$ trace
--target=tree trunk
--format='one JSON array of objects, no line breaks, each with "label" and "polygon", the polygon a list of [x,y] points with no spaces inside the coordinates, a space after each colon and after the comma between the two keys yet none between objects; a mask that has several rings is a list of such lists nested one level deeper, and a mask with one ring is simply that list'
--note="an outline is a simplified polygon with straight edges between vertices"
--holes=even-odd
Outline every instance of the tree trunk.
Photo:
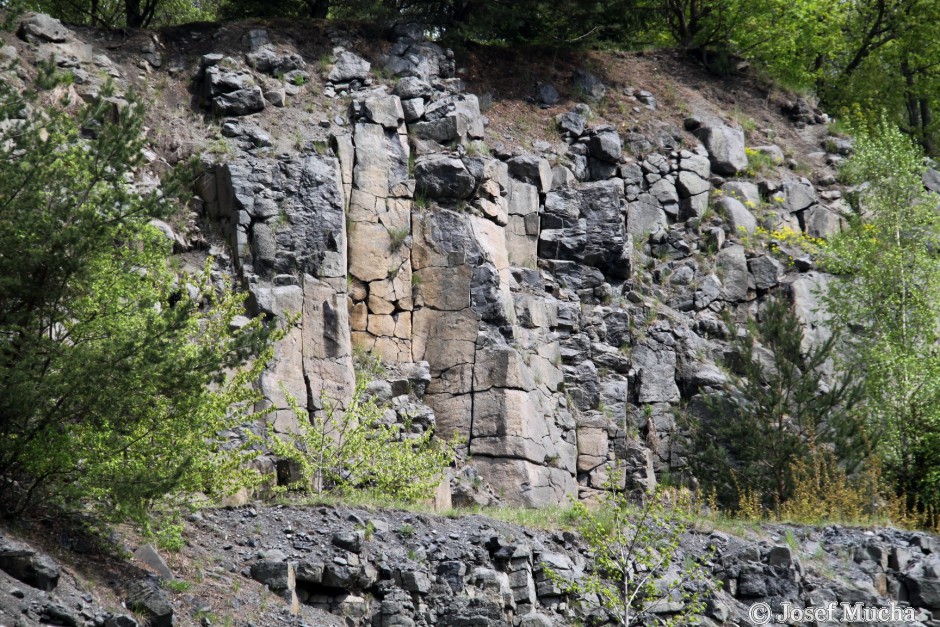
[{"label": "tree trunk", "polygon": [[140,5],[140,0],[125,0],[125,12],[126,28],[141,28],[144,24],[144,17]]},{"label": "tree trunk", "polygon": [[328,17],[330,6],[330,0],[307,0],[308,11],[311,18],[324,19]]}]

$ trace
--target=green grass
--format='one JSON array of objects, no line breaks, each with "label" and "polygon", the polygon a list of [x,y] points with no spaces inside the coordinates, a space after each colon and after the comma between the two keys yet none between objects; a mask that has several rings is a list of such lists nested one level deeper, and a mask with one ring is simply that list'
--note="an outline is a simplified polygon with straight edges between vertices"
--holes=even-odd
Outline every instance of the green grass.
[{"label": "green grass", "polygon": [[166,589],[175,593],[182,593],[190,590],[191,586],[190,582],[180,579],[174,580],[163,580],[160,585],[165,589]]}]

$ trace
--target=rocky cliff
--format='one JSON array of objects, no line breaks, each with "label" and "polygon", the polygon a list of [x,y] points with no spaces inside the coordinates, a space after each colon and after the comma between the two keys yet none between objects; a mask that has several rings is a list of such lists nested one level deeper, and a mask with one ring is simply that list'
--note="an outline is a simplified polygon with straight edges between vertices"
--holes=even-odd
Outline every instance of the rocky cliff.
[{"label": "rocky cliff", "polygon": [[[301,55],[285,45],[273,45],[267,31],[247,28],[241,55],[202,54],[193,79],[200,106],[216,115],[232,152],[209,161],[198,191],[206,219],[221,228],[231,248],[234,269],[251,294],[254,315],[302,315],[261,384],[279,431],[296,427],[279,384],[315,411],[323,393],[341,400],[351,387],[354,351],[363,351],[402,369],[431,375],[420,400],[433,410],[438,435],[464,437],[467,467],[507,503],[540,506],[591,495],[612,479],[616,485],[652,486],[659,471],[682,475],[686,466],[678,406],[696,408],[700,393],[725,382],[716,362],[727,334],[722,313],[743,317],[769,292],[787,291],[813,333],[826,333],[813,313],[815,288],[825,281],[802,254],[773,254],[757,240],[757,226],[823,237],[839,228],[844,205],[827,164],[841,157],[822,153],[814,177],[827,191],[785,166],[784,150],[774,143],[753,148],[772,167],[757,180],[749,169],[745,132],[723,120],[720,109],[701,105],[680,127],[660,122],[655,133],[622,132],[592,111],[606,88],[592,73],[577,71],[570,88],[590,102],[558,104],[543,119],[557,128],[551,142],[535,141],[536,150],[485,137],[489,120],[456,72],[452,53],[424,40],[420,30],[401,28],[391,33],[391,46],[369,62],[340,41],[322,74],[322,97],[342,111],[311,133],[304,129],[293,151],[276,150],[265,117],[244,115],[283,104],[279,90],[260,86],[273,80],[295,89],[314,89]],[[643,90],[626,89],[629,98],[655,113],[655,96]]]},{"label": "rocky cliff", "polygon": [[[729,333],[722,316],[752,316],[769,293],[787,294],[807,327],[807,343],[827,337],[825,322],[816,309],[817,290],[828,280],[786,234],[824,237],[838,230],[849,210],[833,169],[851,150],[851,142],[827,135],[826,116],[805,102],[748,83],[737,86],[711,77],[673,55],[591,55],[528,65],[508,52],[468,51],[466,60],[425,39],[422,29],[406,25],[383,33],[319,24],[192,25],[155,33],[114,34],[67,28],[43,16],[31,16],[0,42],[5,79],[25,84],[39,61],[50,59],[75,80],[58,94],[89,99],[111,80],[121,95],[136,90],[149,104],[150,163],[134,183],[147,187],[177,161],[197,153],[203,164],[190,212],[174,224],[160,224],[184,264],[198,266],[208,254],[249,293],[249,315],[296,319],[259,384],[275,431],[288,434],[298,427],[286,395],[315,412],[326,398],[343,403],[353,387],[357,356],[374,355],[387,365],[387,375],[369,388],[404,424],[463,439],[464,451],[450,484],[457,504],[551,505],[596,495],[608,482],[633,488],[653,486],[662,476],[688,476],[683,416],[702,417],[701,396],[727,381],[720,363]],[[274,510],[261,513],[291,531],[262,528],[254,540],[238,526],[256,514],[234,509],[192,520],[202,543],[222,528],[220,582],[252,578],[295,601],[375,624],[567,624],[580,619],[539,572],[543,562],[574,573],[586,563],[572,536],[500,528],[491,521],[384,521],[386,543],[362,553],[354,523],[367,514]],[[812,577],[780,542],[780,531],[769,545],[753,545],[718,533],[690,538],[689,553],[701,556],[708,543],[720,548],[709,567],[726,585],[708,619],[719,624],[743,621],[741,600],[906,600],[938,612],[933,541],[885,531],[880,537],[838,530],[807,533],[804,552],[827,563],[847,545],[846,579],[836,584],[831,572]],[[121,624],[93,612],[66,624]],[[262,458],[262,468],[286,481],[276,458]],[[419,531],[414,540],[400,532],[406,524]],[[517,66],[497,68],[504,54]],[[52,614],[35,609],[29,620]]]}]

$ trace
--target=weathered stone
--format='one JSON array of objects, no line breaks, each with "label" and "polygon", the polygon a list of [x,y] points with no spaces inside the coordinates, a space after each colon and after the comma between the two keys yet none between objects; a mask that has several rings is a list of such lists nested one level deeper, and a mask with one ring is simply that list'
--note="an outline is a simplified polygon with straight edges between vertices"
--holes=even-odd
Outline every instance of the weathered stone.
[{"label": "weathered stone", "polygon": [[17,34],[21,39],[34,44],[46,42],[57,43],[66,42],[72,33],[60,23],[60,21],[47,15],[38,13],[36,14],[31,14],[20,22]]},{"label": "weathered stone", "polygon": [[671,351],[657,351],[641,345],[634,348],[632,355],[634,366],[638,371],[640,382],[638,394],[638,402],[643,403],[674,402],[679,400],[679,391],[675,381],[676,361],[676,355]]},{"label": "weathered stone", "polygon": [[572,80],[574,88],[585,97],[597,100],[603,98],[606,93],[606,87],[600,79],[593,74],[585,70],[580,69],[576,69],[573,74]]},{"label": "weathered stone", "polygon": [[146,544],[139,547],[134,553],[134,557],[153,569],[160,577],[171,581],[174,577],[165,560],[159,554],[153,545]]},{"label": "weathered stone", "polygon": [[842,227],[842,220],[839,215],[827,208],[821,205],[813,205],[806,213],[805,223],[806,233],[809,237],[818,238],[827,238],[840,232]]},{"label": "weathered stone", "polygon": [[174,623],[174,612],[166,593],[152,581],[142,580],[130,584],[125,599],[125,605],[134,612],[145,617],[149,626],[156,627],[172,627]]},{"label": "weathered stone", "polygon": [[346,83],[356,80],[363,80],[368,77],[372,65],[366,60],[351,52],[344,50],[340,50],[336,56],[334,66],[328,74],[328,80],[334,83]]},{"label": "weathered stone", "polygon": [[544,463],[547,453],[546,446],[551,446],[547,419],[538,410],[529,394],[520,390],[500,389],[474,394],[473,421],[473,431],[470,446],[470,454],[526,459],[535,463]]},{"label": "weathered stone", "polygon": [[556,124],[561,132],[569,134],[573,138],[578,138],[583,134],[586,126],[586,121],[583,116],[574,111],[571,111],[557,115],[555,119]]},{"label": "weathered stone", "polygon": [[497,491],[506,503],[536,507],[541,507],[565,502],[566,498],[575,496],[577,492],[577,485],[571,474],[564,470],[537,465],[524,460],[501,458],[478,457],[474,457],[474,463],[483,479]]},{"label": "weathered stone", "polygon": [[471,196],[476,185],[476,181],[459,158],[436,154],[419,157],[416,161],[414,171],[418,193],[426,194],[429,198],[444,199],[465,199]]},{"label": "weathered stone", "polygon": [[401,101],[397,96],[376,96],[367,98],[361,102],[361,112],[364,118],[369,121],[382,126],[388,129],[397,129],[404,120],[404,114]]},{"label": "weathered stone", "polygon": [[816,202],[816,197],[815,190],[812,184],[805,179],[787,181],[783,184],[781,209],[789,213],[793,213],[807,209],[811,205]]},{"label": "weathered stone", "polygon": [[262,111],[265,105],[262,91],[260,87],[254,86],[247,88],[225,93],[215,97],[212,101],[212,108],[215,115],[226,116],[224,115],[243,116]]},{"label": "weathered stone", "polygon": [[511,176],[520,181],[534,185],[540,193],[546,193],[550,190],[552,182],[552,171],[549,162],[545,159],[537,155],[522,155],[511,159],[507,162]]},{"label": "weathered stone", "polygon": [[777,285],[784,271],[783,265],[771,256],[767,255],[763,255],[748,260],[748,267],[754,278],[756,288],[762,290],[769,289]]},{"label": "weathered stone", "polygon": [[430,83],[417,77],[411,76],[400,79],[396,84],[393,90],[393,94],[399,97],[403,101],[431,96],[433,92],[433,88]]},{"label": "weathered stone", "polygon": [[723,196],[716,201],[716,206],[726,218],[729,224],[732,228],[732,235],[754,235],[758,226],[756,219],[743,203],[734,198],[727,196]]},{"label": "weathered stone", "polygon": [[606,129],[597,132],[591,136],[588,142],[588,148],[591,156],[602,161],[616,164],[620,160],[622,148],[622,142],[618,133],[613,129]]},{"label": "weathered stone", "polygon": [[650,234],[666,229],[667,225],[666,213],[653,196],[644,193],[640,195],[637,201],[628,204],[627,229],[634,238],[638,246],[646,242]]},{"label": "weathered stone", "polygon": [[753,209],[760,205],[761,201],[759,188],[756,184],[749,181],[732,180],[724,183],[721,188],[721,193],[725,196],[733,198],[744,204],[748,208]]},{"label": "weathered stone", "polygon": [[39,553],[28,546],[10,542],[2,542],[0,546],[0,569],[12,577],[42,591],[49,592],[57,587],[61,569],[50,557]]},{"label": "weathered stone", "polygon": [[273,591],[293,590],[295,587],[295,569],[293,564],[287,561],[273,560],[262,560],[252,564],[250,568],[251,577],[258,582],[268,586]]},{"label": "weathered stone", "polygon": [[724,248],[719,252],[716,258],[716,271],[721,281],[721,299],[732,302],[741,302],[747,299],[748,281],[748,269],[744,246],[732,245]]},{"label": "weathered stone", "polygon": [[732,128],[716,122],[707,122],[695,131],[696,136],[703,142],[709,154],[712,171],[718,174],[734,176],[747,168],[748,162],[745,150],[744,133],[739,129]]},{"label": "weathered stone", "polygon": [[681,171],[677,178],[676,187],[680,195],[685,198],[705,193],[712,189],[708,180],[704,179],[694,172],[685,171]]}]

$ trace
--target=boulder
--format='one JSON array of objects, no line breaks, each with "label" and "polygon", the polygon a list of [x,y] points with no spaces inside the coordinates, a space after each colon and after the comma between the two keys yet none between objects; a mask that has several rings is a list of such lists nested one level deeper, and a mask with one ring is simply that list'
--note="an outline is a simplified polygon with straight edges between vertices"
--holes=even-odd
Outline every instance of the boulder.
[{"label": "boulder", "polygon": [[476,186],[476,182],[461,160],[455,157],[439,154],[433,154],[420,157],[416,160],[414,171],[417,193],[435,199],[452,199],[456,200],[470,198]]},{"label": "boulder", "polygon": [[560,95],[556,88],[551,84],[541,83],[537,86],[535,99],[538,104],[548,107],[557,104],[560,99]]},{"label": "boulder", "polygon": [[742,302],[747,299],[748,287],[748,269],[744,246],[731,245],[721,249],[716,258],[716,271],[721,281],[721,298],[726,301],[733,302]]},{"label": "boulder", "polygon": [[592,134],[588,142],[589,155],[604,162],[617,164],[619,162],[622,150],[622,142],[618,133],[613,128],[603,128]]},{"label": "boulder", "polygon": [[578,138],[584,133],[586,125],[586,121],[583,116],[574,111],[570,111],[556,116],[555,121],[559,131],[573,138]]},{"label": "boulder", "polygon": [[804,178],[797,180],[786,181],[783,185],[782,190],[782,199],[781,208],[789,213],[793,213],[807,209],[816,201],[816,197],[815,190],[811,182]]},{"label": "boulder", "polygon": [[754,235],[758,226],[756,218],[751,213],[741,202],[734,198],[726,196],[723,196],[716,201],[716,206],[721,213],[725,216],[732,229],[732,235]]},{"label": "boulder", "polygon": [[540,193],[547,193],[551,188],[553,176],[551,166],[547,160],[537,155],[530,154],[514,157],[507,162],[510,175],[517,180],[534,185]]},{"label": "boulder", "polygon": [[295,586],[295,569],[293,564],[282,560],[266,559],[257,562],[251,565],[250,570],[251,578],[267,586],[273,591],[292,590]]},{"label": "boulder", "polygon": [[680,396],[675,380],[676,366],[677,361],[675,352],[664,350],[656,350],[642,345],[634,348],[632,352],[633,364],[639,374],[639,381],[638,402],[643,403],[675,402],[679,400]]},{"label": "boulder", "polygon": [[585,97],[597,100],[603,98],[606,93],[606,87],[598,77],[588,71],[580,69],[576,69],[573,74],[572,81],[575,90]]},{"label": "boulder", "polygon": [[336,56],[334,66],[328,74],[328,81],[335,83],[346,83],[356,80],[363,80],[368,77],[371,68],[371,64],[361,57],[351,52],[342,49]]},{"label": "boulder", "polygon": [[429,96],[433,93],[433,88],[430,83],[419,78],[413,77],[404,77],[397,82],[392,93],[403,100],[407,100],[419,98],[425,98]]},{"label": "boulder", "polygon": [[695,131],[696,136],[702,141],[708,152],[712,171],[722,175],[733,176],[747,169],[748,163],[745,147],[744,133],[739,129],[732,128],[720,123],[705,123]]},{"label": "boulder", "polygon": [[259,112],[266,108],[261,87],[253,86],[215,96],[212,101],[212,110],[215,115],[224,116],[241,116]]},{"label": "boulder", "polygon": [[32,44],[45,43],[62,43],[67,41],[71,33],[60,21],[45,14],[32,14],[21,21],[16,34],[22,39]]},{"label": "boulder", "polygon": [[784,272],[783,265],[771,256],[767,255],[763,255],[748,260],[748,267],[754,278],[755,287],[760,290],[769,289],[777,285]]},{"label": "boulder", "polygon": [[12,577],[44,592],[50,592],[56,588],[61,572],[60,567],[49,557],[39,553],[30,547],[18,543],[4,542],[0,546],[0,569]]},{"label": "boulder", "polygon": [[139,580],[129,585],[125,600],[125,604],[127,608],[144,617],[150,627],[174,627],[174,615],[173,608],[166,593],[152,580]]}]

